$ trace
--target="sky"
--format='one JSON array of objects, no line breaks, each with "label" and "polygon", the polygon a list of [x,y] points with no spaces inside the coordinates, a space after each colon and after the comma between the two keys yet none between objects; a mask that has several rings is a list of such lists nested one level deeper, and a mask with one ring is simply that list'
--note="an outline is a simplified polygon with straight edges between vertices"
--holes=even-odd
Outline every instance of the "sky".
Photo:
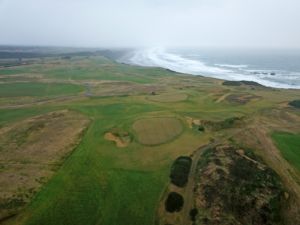
[{"label": "sky", "polygon": [[23,45],[67,46],[86,47],[152,47],[156,46],[167,47],[237,47],[260,48],[300,48],[300,0],[295,0],[0,0],[0,44]]}]

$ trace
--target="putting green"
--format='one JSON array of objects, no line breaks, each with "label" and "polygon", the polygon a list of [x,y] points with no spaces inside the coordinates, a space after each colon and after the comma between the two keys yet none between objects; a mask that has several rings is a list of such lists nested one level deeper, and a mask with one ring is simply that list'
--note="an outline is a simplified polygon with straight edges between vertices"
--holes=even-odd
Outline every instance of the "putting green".
[{"label": "putting green", "polygon": [[165,143],[175,138],[182,132],[183,128],[181,123],[178,119],[169,117],[162,117],[160,118],[152,118],[142,119],[137,121],[133,124],[133,128],[137,136],[138,140],[141,144],[148,145],[156,145],[160,144]]}]

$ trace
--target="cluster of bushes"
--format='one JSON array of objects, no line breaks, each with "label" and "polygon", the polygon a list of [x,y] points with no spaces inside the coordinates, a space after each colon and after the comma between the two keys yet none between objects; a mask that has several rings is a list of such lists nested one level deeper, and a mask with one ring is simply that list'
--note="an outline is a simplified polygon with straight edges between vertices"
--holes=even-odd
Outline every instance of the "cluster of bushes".
[{"label": "cluster of bushes", "polygon": [[262,86],[262,85],[256,82],[252,81],[240,81],[241,83],[245,85],[258,86]]},{"label": "cluster of bushes", "polygon": [[262,85],[256,82],[252,81],[225,81],[224,80],[223,85],[228,86],[240,86],[244,84],[244,85],[255,86],[262,86]]},{"label": "cluster of bushes", "polygon": [[178,158],[177,158],[173,164],[171,170],[170,179],[171,177],[171,182],[175,185],[179,187],[184,187],[188,181],[188,177],[190,172],[192,161],[193,160],[189,157],[186,157],[182,156]]},{"label": "cluster of bushes", "polygon": [[[277,174],[269,168],[262,170],[257,169],[257,166],[245,159],[236,159],[234,164],[230,168],[230,173],[233,178],[233,182],[228,183],[229,188],[229,192],[223,200],[236,216],[241,216],[247,218],[251,214],[252,219],[258,224],[271,224],[280,222],[281,218],[280,211],[282,188]],[[262,199],[260,200],[265,202],[261,207],[257,202],[259,201],[254,201],[250,198]]]},{"label": "cluster of bushes", "polygon": [[202,125],[197,125],[193,124],[193,129],[194,129],[200,132],[205,132],[205,127]]},{"label": "cluster of bushes", "polygon": [[218,130],[231,128],[235,126],[236,124],[236,122],[241,121],[242,118],[238,117],[231,117],[221,121],[202,121],[203,126],[209,129],[209,130],[216,131]]},{"label": "cluster of bushes", "polygon": [[296,108],[300,108],[300,100],[295,100],[288,103],[290,104],[288,105],[292,106]]},{"label": "cluster of bushes", "polygon": [[190,213],[189,213],[191,221],[195,222],[196,221],[196,217],[198,213],[198,210],[195,208],[194,207],[191,211],[190,209]]},{"label": "cluster of bushes", "polygon": [[[250,220],[254,224],[281,224],[281,204],[283,191],[279,176],[271,169],[267,167],[261,170],[260,166],[265,166],[259,157],[249,150],[244,150],[244,154],[252,160],[237,154],[235,147],[228,147],[221,150],[213,149],[210,154],[206,153],[206,162],[201,165],[201,171],[199,175],[199,181],[201,185],[201,192],[205,200],[205,209],[211,212],[217,210],[221,212],[220,217],[223,221],[223,224],[232,224],[232,220],[227,216],[229,215],[241,224],[248,224]],[[208,164],[213,163],[219,157],[218,154],[224,155],[227,159],[216,169],[211,171],[209,175],[202,174],[206,169]],[[203,218],[213,224],[216,218]],[[224,173],[225,170],[230,173]]]},{"label": "cluster of bushes", "polygon": [[243,84],[239,81],[225,81],[224,80],[223,85],[228,86],[240,86]]}]

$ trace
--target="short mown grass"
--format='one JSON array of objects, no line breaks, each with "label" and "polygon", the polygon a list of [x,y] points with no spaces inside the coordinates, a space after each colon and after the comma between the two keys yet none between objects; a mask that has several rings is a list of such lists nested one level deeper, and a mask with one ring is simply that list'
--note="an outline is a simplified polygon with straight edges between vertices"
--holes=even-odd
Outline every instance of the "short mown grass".
[{"label": "short mown grass", "polygon": [[273,141],[274,140],[276,145],[285,159],[300,172],[300,134],[295,134],[283,132],[276,132],[272,134]]},{"label": "short mown grass", "polygon": [[74,94],[80,92],[84,90],[82,86],[70,84],[54,83],[29,83],[25,82],[23,83],[4,83],[0,84],[0,97],[18,97],[29,96],[33,97],[42,96],[50,96],[65,95]]},{"label": "short mown grass", "polygon": [[183,128],[181,123],[178,119],[174,118],[162,117],[160,118],[150,118],[137,120],[133,125],[133,128],[137,136],[139,142],[146,145],[156,145],[165,143],[173,139],[179,135],[182,132]]}]

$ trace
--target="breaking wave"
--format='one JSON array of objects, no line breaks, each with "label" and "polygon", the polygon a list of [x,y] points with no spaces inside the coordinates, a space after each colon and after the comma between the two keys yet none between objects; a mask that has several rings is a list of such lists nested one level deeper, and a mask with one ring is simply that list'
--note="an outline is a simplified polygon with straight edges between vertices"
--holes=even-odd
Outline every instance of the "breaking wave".
[{"label": "breaking wave", "polygon": [[227,80],[239,81],[241,80],[254,81],[265,86],[280,88],[289,88],[300,89],[300,73],[293,73],[281,71],[257,70],[250,70],[247,65],[216,64],[212,66],[205,63],[197,59],[187,58],[181,55],[169,52],[162,48],[150,48],[152,49],[137,50],[121,61],[135,65],[151,67],[160,67],[172,70],[177,72],[195,75],[199,75]]}]

